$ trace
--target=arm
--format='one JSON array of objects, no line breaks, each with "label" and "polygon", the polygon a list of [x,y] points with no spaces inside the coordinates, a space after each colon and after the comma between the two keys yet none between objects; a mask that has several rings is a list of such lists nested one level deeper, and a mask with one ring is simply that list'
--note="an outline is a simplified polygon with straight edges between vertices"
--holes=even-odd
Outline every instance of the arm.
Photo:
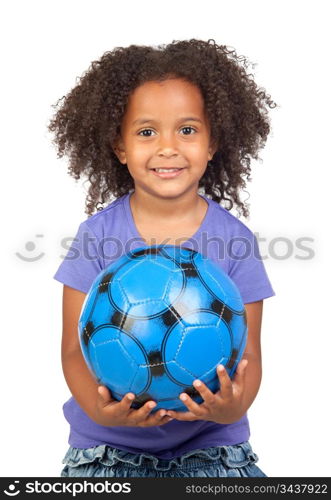
[{"label": "arm", "polygon": [[135,426],[144,427],[165,425],[170,419],[164,410],[160,410],[151,415],[151,410],[157,404],[150,400],[137,410],[131,408],[132,400],[129,393],[124,396],[120,402],[114,400],[107,387],[99,385],[87,366],[81,350],[78,334],[78,321],[86,294],[65,285],[63,291],[63,330],[61,350],[62,367],[65,379],[72,394],[79,405],[89,417],[99,425],[110,426]]},{"label": "arm", "polygon": [[245,386],[243,394],[242,407],[242,417],[252,404],[258,392],[261,383],[262,375],[262,368],[261,345],[260,339],[263,307],[263,300],[259,300],[261,301],[245,304],[246,314],[247,314],[248,334],[246,348],[242,357],[248,361],[247,367],[245,370]]},{"label": "arm", "polygon": [[82,292],[64,285],[63,292],[63,329],[61,349],[61,356],[63,373],[68,386],[73,396],[79,405],[92,420],[95,415],[95,409],[97,398],[97,392],[98,384],[90,372],[86,364],[80,347],[78,335],[78,321],[82,306],[86,295]]},{"label": "arm", "polygon": [[181,399],[190,411],[184,412],[167,411],[168,415],[179,420],[190,421],[201,419],[212,421],[223,424],[228,424],[233,423],[242,418],[255,399],[260,386],[262,375],[262,368],[260,338],[262,317],[263,300],[252,303],[245,304],[247,316],[248,333],[247,342],[243,358],[238,365],[233,382],[229,377],[225,369],[218,370],[218,374],[220,382],[221,390],[214,394],[209,390],[207,386],[199,381],[194,381],[194,387],[198,390],[205,402],[198,404],[185,394],[181,394]]}]

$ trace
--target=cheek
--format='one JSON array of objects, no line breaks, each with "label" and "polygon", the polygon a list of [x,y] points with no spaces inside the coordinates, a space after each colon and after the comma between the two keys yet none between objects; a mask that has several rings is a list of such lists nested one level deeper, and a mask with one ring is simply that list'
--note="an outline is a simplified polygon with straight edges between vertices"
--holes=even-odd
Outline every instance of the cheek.
[{"label": "cheek", "polygon": [[129,162],[130,160],[137,165],[141,164],[147,160],[151,155],[153,153],[150,147],[146,144],[143,145],[138,143],[139,144],[134,144],[130,149],[130,146],[127,150],[127,157]]},{"label": "cheek", "polygon": [[187,155],[193,163],[198,164],[202,164],[204,165],[208,160],[208,148],[201,144],[192,144],[190,148],[187,149]]},{"label": "cheek", "polygon": [[201,135],[198,139],[196,136],[195,140],[193,140],[183,145],[185,149],[186,149],[195,153],[194,154],[199,156],[203,156],[208,154],[208,149],[209,143],[207,138],[203,135]]}]

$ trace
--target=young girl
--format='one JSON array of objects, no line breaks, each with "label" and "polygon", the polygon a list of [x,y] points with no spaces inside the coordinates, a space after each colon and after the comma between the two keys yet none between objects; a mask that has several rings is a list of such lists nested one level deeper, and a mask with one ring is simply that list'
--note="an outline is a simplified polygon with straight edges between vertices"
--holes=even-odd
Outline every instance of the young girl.
[{"label": "young girl", "polygon": [[[64,375],[72,396],[63,406],[65,417],[70,425],[69,448],[64,458],[61,476],[154,477],[187,476],[211,477],[232,476],[266,476],[256,465],[258,458],[248,441],[250,434],[247,412],[256,397],[260,385],[262,370],[260,340],[263,299],[275,295],[262,262],[254,234],[229,211],[235,204],[245,217],[250,213],[238,195],[250,173],[250,161],[264,145],[270,130],[267,113],[275,104],[246,72],[247,61],[225,46],[218,46],[214,40],[204,41],[193,39],[156,47],[142,46],[117,47],[94,62],[67,96],[48,126],[54,133],[59,157],[66,153],[70,158],[69,173],[77,180],[84,173],[90,182],[86,205],[88,218],[80,224],[76,237],[54,277],[63,284],[63,318],[62,363]],[[123,254],[138,247],[172,243],[199,251],[219,264],[239,287],[246,310],[248,326],[247,347],[233,379],[229,378],[226,367],[218,366],[221,390],[214,394],[202,383],[194,381],[194,388],[202,395],[203,403],[197,404],[186,394],[180,395],[188,411],[180,412],[160,410],[151,413],[155,401],[148,401],[137,410],[131,407],[135,394],[127,393],[120,402],[113,399],[107,387],[99,385],[88,370],[79,345],[77,323],[84,299],[96,275]],[[111,197],[116,197],[104,208]]]}]

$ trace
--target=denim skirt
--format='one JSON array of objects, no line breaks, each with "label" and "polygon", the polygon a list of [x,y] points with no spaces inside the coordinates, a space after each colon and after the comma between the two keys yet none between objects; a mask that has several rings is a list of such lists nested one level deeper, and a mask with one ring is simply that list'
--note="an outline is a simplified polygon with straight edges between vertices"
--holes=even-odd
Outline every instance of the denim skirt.
[{"label": "denim skirt", "polygon": [[62,462],[65,466],[61,472],[61,477],[268,477],[257,466],[258,456],[252,451],[251,444],[247,441],[236,445],[225,445],[192,450],[180,456],[168,460],[159,458],[144,452],[137,454],[104,445],[84,449],[76,448],[70,446]]}]

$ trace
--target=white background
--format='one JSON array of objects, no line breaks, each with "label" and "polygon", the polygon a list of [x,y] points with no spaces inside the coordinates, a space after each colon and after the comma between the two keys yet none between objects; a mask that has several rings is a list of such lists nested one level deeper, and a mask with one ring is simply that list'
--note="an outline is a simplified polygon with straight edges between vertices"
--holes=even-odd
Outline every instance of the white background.
[{"label": "white background", "polygon": [[[74,236],[80,222],[88,218],[84,212],[85,187],[68,176],[66,159],[58,160],[46,127],[53,113],[51,106],[74,86],[78,77],[108,49],[133,44],[156,45],[189,38],[214,39],[217,43],[231,46],[256,65],[253,71],[258,85],[264,87],[280,107],[271,112],[272,130],[265,148],[260,154],[263,162],[253,162],[253,181],[249,185],[251,217],[242,221],[267,240],[259,245],[276,296],[265,301],[262,338],[264,372],[261,389],[249,412],[252,447],[260,458],[258,465],[270,476],[330,476],[330,264],[329,251],[330,129],[329,26],[326,1],[215,1],[211,0],[122,2],[69,0],[45,1],[30,0],[1,3],[1,164],[2,289],[1,408],[2,476],[60,476],[61,461],[68,447],[69,427],[62,414],[62,405],[70,396],[61,368],[60,351],[62,320],[62,285],[52,278],[66,252],[60,247],[63,236]],[[279,237],[289,238],[294,248],[287,259],[268,257],[268,243]],[[314,259],[298,260],[304,253],[295,246],[299,237],[313,238]],[[287,252],[286,246],[277,243],[274,250],[280,256]],[[25,260],[42,253],[42,257],[32,263]]]}]

